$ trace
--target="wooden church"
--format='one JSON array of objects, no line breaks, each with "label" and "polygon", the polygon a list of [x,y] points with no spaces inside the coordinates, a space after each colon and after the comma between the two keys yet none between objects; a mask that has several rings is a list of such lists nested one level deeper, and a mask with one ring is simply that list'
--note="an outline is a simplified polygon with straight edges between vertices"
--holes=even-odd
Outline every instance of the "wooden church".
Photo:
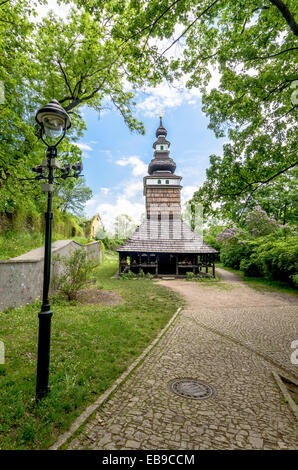
[{"label": "wooden church", "polygon": [[210,247],[189,226],[181,217],[181,183],[182,177],[175,174],[176,165],[169,155],[170,142],[166,139],[167,133],[160,116],[160,124],[156,132],[157,140],[153,143],[154,157],[148,165],[148,176],[144,176],[144,194],[146,201],[146,220],[137,229],[124,245],[118,248],[119,256],[119,274],[131,271],[137,274],[142,269],[144,273],[148,272],[155,276],[169,275],[178,277],[185,276],[187,272],[192,272],[196,275],[206,273],[215,276],[215,255],[217,251]]}]

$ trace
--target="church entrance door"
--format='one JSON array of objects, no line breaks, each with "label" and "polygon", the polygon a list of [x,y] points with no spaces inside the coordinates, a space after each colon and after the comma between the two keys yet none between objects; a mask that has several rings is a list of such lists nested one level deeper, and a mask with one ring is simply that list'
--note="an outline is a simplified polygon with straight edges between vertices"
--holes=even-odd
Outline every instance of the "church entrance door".
[{"label": "church entrance door", "polygon": [[176,261],[175,257],[171,256],[168,254],[161,254],[159,255],[158,266],[158,273],[161,274],[176,274]]}]

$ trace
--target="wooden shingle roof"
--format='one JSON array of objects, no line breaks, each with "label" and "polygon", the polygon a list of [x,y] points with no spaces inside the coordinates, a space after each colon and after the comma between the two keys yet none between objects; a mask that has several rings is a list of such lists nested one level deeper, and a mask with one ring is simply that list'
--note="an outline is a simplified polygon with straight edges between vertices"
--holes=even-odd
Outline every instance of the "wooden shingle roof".
[{"label": "wooden shingle roof", "polygon": [[150,219],[141,224],[125,244],[117,249],[118,252],[131,252],[174,253],[194,253],[198,254],[209,253],[217,253],[217,251],[208,245],[190,228],[188,224],[178,217],[177,219],[171,220],[154,220]]}]

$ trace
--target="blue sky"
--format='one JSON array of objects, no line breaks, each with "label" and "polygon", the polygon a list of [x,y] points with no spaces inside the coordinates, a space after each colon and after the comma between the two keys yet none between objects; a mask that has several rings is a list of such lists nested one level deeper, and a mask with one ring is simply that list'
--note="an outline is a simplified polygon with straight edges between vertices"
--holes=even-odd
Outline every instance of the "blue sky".
[{"label": "blue sky", "polygon": [[92,189],[93,195],[86,205],[85,214],[89,217],[99,213],[107,229],[111,228],[115,217],[122,214],[128,214],[137,224],[144,211],[143,178],[147,173],[147,167],[153,156],[153,143],[156,139],[155,132],[159,124],[160,107],[163,109],[163,123],[168,132],[167,139],[171,142],[170,155],[177,164],[176,174],[183,177],[182,201],[186,202],[205,180],[205,169],[209,166],[209,155],[222,153],[223,139],[216,139],[212,131],[208,129],[208,120],[201,111],[201,99],[196,89],[192,92],[184,88],[176,89],[163,84],[156,89],[151,89],[146,93],[139,93],[137,97],[136,115],[138,119],[143,121],[146,129],[145,136],[130,132],[119,113],[115,110],[105,111],[99,119],[98,113],[84,106],[83,113],[87,127],[84,137],[77,143],[83,151],[84,173],[87,185]]},{"label": "blue sky", "polygon": [[[167,139],[171,142],[170,155],[177,164],[176,174],[182,176],[182,203],[186,202],[205,180],[205,169],[209,166],[209,155],[214,154],[221,154],[224,139],[216,139],[212,131],[208,129],[208,120],[201,111],[201,98],[198,89],[187,90],[185,86],[187,76],[180,82],[171,87],[164,83],[155,88],[148,88],[137,94],[135,116],[144,123],[147,135],[143,136],[129,131],[118,111],[112,108],[103,112],[99,119],[99,114],[86,106],[79,110],[86,122],[87,130],[82,138],[77,144],[83,151],[84,174],[87,185],[93,190],[93,197],[86,203],[85,214],[89,219],[98,212],[107,230],[112,229],[115,217],[122,214],[127,214],[138,224],[145,208],[145,202],[143,194],[143,178],[147,173],[147,167],[153,156],[153,143],[156,139],[155,132],[159,124],[159,115],[162,108],[163,123],[168,132]],[[57,5],[57,0],[49,0],[47,4],[37,6],[39,20],[52,10],[65,21],[72,4]],[[218,87],[219,75],[215,67],[210,71],[212,75],[208,88]],[[181,43],[177,43],[170,53],[178,57],[182,51]],[[177,25],[177,35],[183,26]],[[169,45],[165,40],[164,47]]]}]

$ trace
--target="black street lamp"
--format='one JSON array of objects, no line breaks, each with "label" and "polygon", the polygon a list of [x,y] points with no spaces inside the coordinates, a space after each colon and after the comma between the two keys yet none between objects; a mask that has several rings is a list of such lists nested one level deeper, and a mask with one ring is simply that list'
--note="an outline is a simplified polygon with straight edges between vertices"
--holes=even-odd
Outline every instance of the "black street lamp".
[{"label": "black street lamp", "polygon": [[[45,215],[46,224],[45,229],[44,273],[43,284],[43,293],[41,310],[39,314],[39,327],[38,350],[37,368],[36,397],[37,401],[46,396],[49,391],[50,336],[51,330],[51,318],[53,313],[50,307],[48,296],[50,283],[51,259],[52,221],[53,221],[52,202],[54,183],[54,178],[78,177],[82,170],[82,164],[78,163],[71,167],[68,163],[61,168],[60,162],[57,159],[57,147],[65,136],[67,131],[71,126],[71,122],[70,118],[66,112],[60,105],[57,100],[54,99],[38,111],[35,118],[40,127],[40,137],[47,147],[46,155],[46,159],[32,170],[39,174],[34,179],[45,181],[41,185],[42,191],[47,192],[48,196],[47,211]],[[54,168],[61,171],[60,175],[54,176]],[[75,174],[70,174],[72,168]]]}]

